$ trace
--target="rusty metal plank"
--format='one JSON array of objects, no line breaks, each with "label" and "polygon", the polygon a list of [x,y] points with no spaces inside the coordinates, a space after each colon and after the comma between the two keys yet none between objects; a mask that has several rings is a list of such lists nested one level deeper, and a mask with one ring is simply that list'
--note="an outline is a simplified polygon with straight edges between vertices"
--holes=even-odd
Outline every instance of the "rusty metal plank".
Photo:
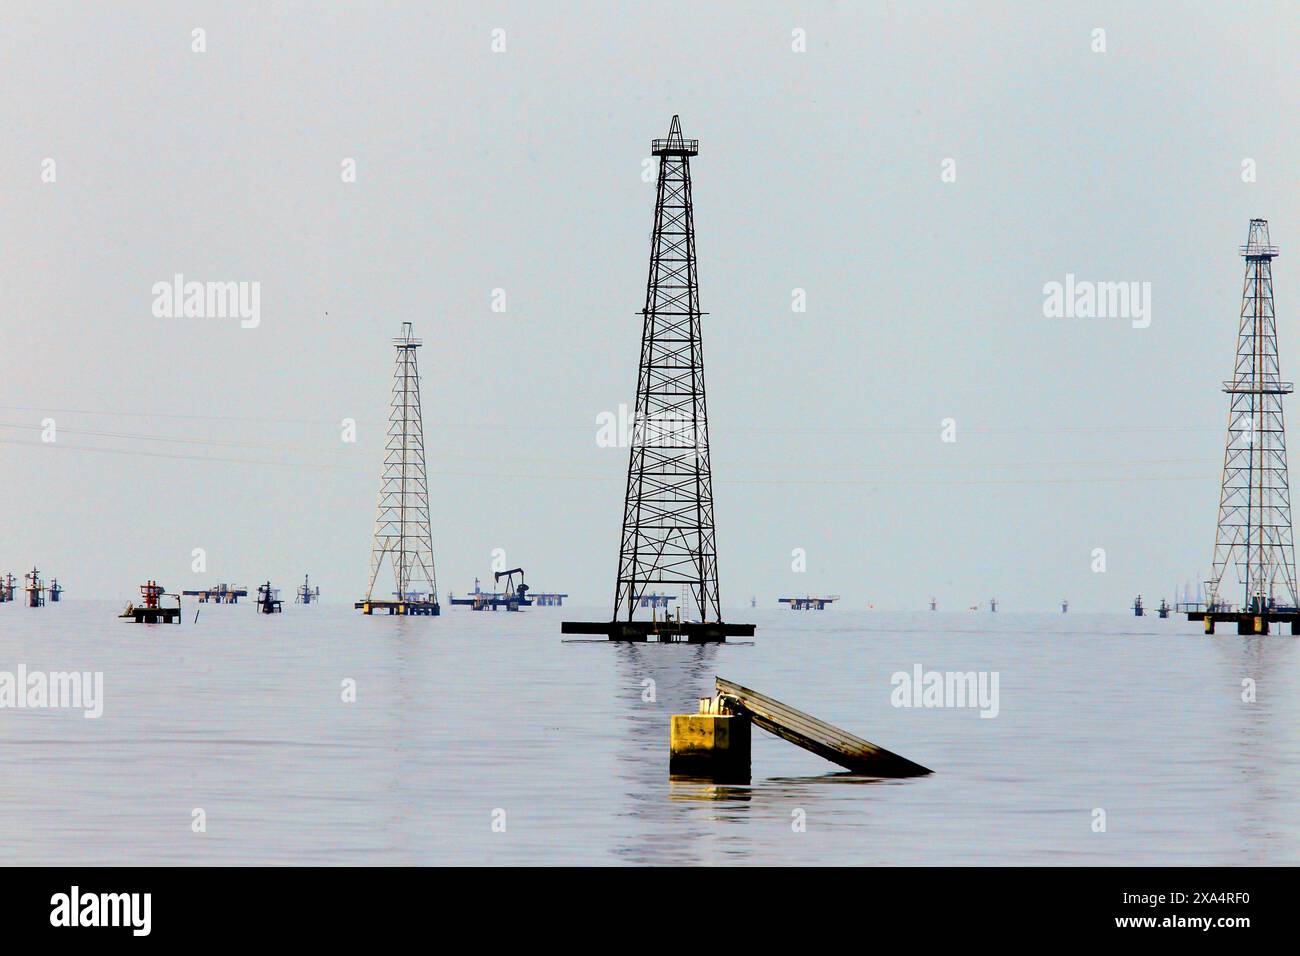
[{"label": "rusty metal plank", "polygon": [[925,775],[933,771],[877,745],[742,685],[717,677],[716,682],[717,693],[726,698],[729,706],[750,716],[751,720],[760,728],[852,771],[881,777],[901,777]]}]

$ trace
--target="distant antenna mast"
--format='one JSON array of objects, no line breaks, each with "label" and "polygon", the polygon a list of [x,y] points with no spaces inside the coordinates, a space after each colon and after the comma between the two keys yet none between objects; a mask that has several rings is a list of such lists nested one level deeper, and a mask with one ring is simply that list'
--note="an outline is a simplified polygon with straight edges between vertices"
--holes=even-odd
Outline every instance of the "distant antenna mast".
[{"label": "distant antenna mast", "polygon": [[1226,570],[1233,564],[1244,589],[1242,608],[1256,613],[1273,608],[1277,587],[1290,608],[1298,607],[1282,398],[1293,391],[1293,383],[1281,381],[1271,268],[1278,249],[1270,243],[1267,220],[1251,219],[1247,243],[1239,249],[1246,262],[1236,361],[1232,380],[1224,382],[1224,391],[1231,396],[1220,505],[1212,572],[1206,588],[1210,608],[1219,606]]},{"label": "distant antenna mast", "polygon": [[[411,322],[404,322],[400,337],[393,339],[396,355],[389,428],[379,496],[366,605],[394,604],[389,613],[439,613],[429,511],[419,372],[416,355],[422,341],[413,337]],[[397,601],[388,602],[375,598],[374,589],[386,559],[392,571]]]}]

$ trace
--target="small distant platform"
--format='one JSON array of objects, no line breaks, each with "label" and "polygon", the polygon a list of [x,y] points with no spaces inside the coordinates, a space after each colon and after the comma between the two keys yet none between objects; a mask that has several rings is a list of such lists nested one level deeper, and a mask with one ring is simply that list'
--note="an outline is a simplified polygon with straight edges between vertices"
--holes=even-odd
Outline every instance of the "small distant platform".
[{"label": "small distant platform", "polygon": [[366,601],[362,600],[355,603],[353,608],[362,610],[364,614],[371,615],[378,613],[386,613],[390,615],[419,616],[440,616],[440,605],[435,602],[421,601],[392,601],[378,600]]},{"label": "small distant platform", "polygon": [[1283,627],[1289,624],[1291,635],[1300,634],[1300,610],[1270,611],[1258,614],[1247,611],[1225,611],[1189,610],[1186,613],[1188,621],[1203,621],[1206,634],[1215,634],[1216,624],[1235,624],[1237,634],[1269,634],[1272,629],[1283,634]]},{"label": "small distant platform", "polygon": [[778,603],[788,604],[792,610],[822,610],[839,599],[838,595],[822,597],[787,597],[778,599]]},{"label": "small distant platform", "polygon": [[240,597],[247,597],[248,593],[247,588],[227,585],[223,583],[210,588],[199,590],[185,590],[180,593],[185,596],[197,597],[199,603],[237,604]]},{"label": "small distant platform", "polygon": [[725,642],[728,637],[751,637],[755,631],[755,625],[717,622],[681,622],[669,620],[655,621],[638,621],[562,622],[562,633],[602,635],[613,641],[642,642],[673,642],[696,643]]}]

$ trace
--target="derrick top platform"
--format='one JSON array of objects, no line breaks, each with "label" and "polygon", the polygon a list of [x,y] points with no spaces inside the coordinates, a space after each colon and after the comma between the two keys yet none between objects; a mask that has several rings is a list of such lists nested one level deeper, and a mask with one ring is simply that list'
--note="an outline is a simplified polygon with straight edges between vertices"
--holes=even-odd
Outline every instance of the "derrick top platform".
[{"label": "derrick top platform", "polygon": [[698,154],[698,139],[683,139],[679,117],[674,115],[671,122],[669,134],[667,138],[652,140],[651,150],[653,156],[693,156]]},{"label": "derrick top platform", "polygon": [[411,322],[404,322],[402,326],[402,334],[392,340],[395,346],[402,348],[417,348],[421,346],[423,340],[413,337],[413,327]]},{"label": "derrick top platform", "polygon": [[1272,245],[1267,246],[1253,245],[1239,247],[1239,251],[1243,256],[1249,260],[1264,259],[1272,259],[1279,255],[1279,247]]},{"label": "derrick top platform", "polygon": [[1249,261],[1271,260],[1279,254],[1279,248],[1271,243],[1267,221],[1262,219],[1251,219],[1247,244],[1239,247],[1239,253]]}]

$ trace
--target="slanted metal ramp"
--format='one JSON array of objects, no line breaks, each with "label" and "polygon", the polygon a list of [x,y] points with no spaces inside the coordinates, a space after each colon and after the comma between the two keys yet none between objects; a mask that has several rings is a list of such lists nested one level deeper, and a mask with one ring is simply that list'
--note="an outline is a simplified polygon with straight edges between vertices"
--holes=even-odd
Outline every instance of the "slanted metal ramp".
[{"label": "slanted metal ramp", "polygon": [[762,729],[854,772],[880,777],[904,777],[925,775],[934,772],[903,757],[742,685],[717,677],[716,682],[717,693],[729,710],[749,716],[752,722]]}]

